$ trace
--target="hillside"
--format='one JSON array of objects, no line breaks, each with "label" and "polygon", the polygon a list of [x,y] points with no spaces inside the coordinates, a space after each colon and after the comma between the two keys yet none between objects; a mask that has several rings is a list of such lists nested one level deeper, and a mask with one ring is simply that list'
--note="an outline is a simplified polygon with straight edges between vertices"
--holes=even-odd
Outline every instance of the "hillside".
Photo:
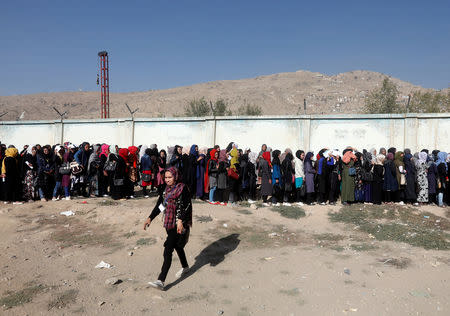
[{"label": "hillside", "polygon": [[[123,93],[111,93],[110,98],[110,109],[111,117],[125,117],[129,116],[124,103],[128,103],[133,108],[140,108],[135,117],[165,117],[177,115],[183,115],[185,106],[191,99],[204,97],[208,100],[216,100],[220,98],[226,99],[234,113],[239,107],[245,104],[254,104],[261,107],[264,115],[282,115],[303,114],[303,99],[307,99],[307,114],[361,113],[365,98],[369,91],[379,86],[386,75],[377,72],[363,71],[358,70],[330,76],[307,71],[300,71],[289,73],[282,73],[246,79],[217,81],[163,90],[153,90],[141,92]],[[22,120],[30,120],[55,119],[59,118],[52,108],[54,106],[63,111],[68,111],[68,119],[84,118],[100,118],[100,91],[92,92],[68,92],[5,96],[0,96],[0,112],[8,111],[7,115],[3,116],[0,120],[15,120],[24,112]],[[396,78],[391,78],[399,89],[402,97],[413,91],[428,90]]]}]

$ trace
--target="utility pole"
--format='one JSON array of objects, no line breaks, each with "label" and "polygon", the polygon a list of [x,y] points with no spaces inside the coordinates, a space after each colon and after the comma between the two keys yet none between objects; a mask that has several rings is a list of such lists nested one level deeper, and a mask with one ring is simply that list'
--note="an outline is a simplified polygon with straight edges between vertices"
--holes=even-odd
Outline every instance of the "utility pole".
[{"label": "utility pole", "polygon": [[6,115],[7,114],[9,113],[7,112],[3,112],[5,113],[0,114],[0,118]]},{"label": "utility pole", "polygon": [[135,127],[134,114],[135,113],[140,109],[138,108],[134,109],[136,110],[131,110],[131,109],[126,102],[125,104],[126,106],[131,115],[132,121],[132,146],[134,146],[135,131]]},{"label": "utility pole", "polygon": [[306,99],[304,99],[304,113],[306,116]]},{"label": "utility pole", "polygon": [[60,117],[61,131],[61,140],[60,144],[63,145],[64,134],[64,130],[63,121],[64,115],[68,114],[67,113],[67,111],[66,111],[63,113],[60,112],[57,108],[53,106],[52,108],[57,112]]},{"label": "utility pole", "polygon": [[213,121],[214,125],[213,132],[213,148],[216,144],[216,119],[215,110],[213,106],[212,101],[210,101],[210,105],[213,116]]}]

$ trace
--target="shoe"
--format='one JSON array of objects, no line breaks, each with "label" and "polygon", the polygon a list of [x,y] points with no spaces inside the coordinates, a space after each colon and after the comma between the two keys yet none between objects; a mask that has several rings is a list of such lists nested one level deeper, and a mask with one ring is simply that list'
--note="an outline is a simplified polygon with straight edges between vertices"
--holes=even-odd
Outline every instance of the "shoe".
[{"label": "shoe", "polygon": [[24,202],[17,201],[12,203],[14,205],[22,205],[23,203]]},{"label": "shoe", "polygon": [[325,202],[321,202],[320,205],[324,205],[323,206],[327,204]]},{"label": "shoe", "polygon": [[132,195],[128,198],[132,199],[136,198]]},{"label": "shoe", "polygon": [[418,203],[417,202],[412,205],[417,206],[420,204]]},{"label": "shoe", "polygon": [[145,195],[144,198],[149,198],[149,195]]},{"label": "shoe", "polygon": [[218,202],[213,202],[209,201],[208,203],[212,205],[216,205],[217,203]]},{"label": "shoe", "polygon": [[179,278],[185,275],[189,272],[190,268],[188,267],[184,268],[183,268],[178,271],[175,275],[176,278]]},{"label": "shoe", "polygon": [[264,203],[261,204],[266,207],[267,207],[271,206],[269,204],[264,202]]},{"label": "shoe", "polygon": [[286,206],[291,206],[291,204],[287,202],[285,202],[281,205]]},{"label": "shoe", "polygon": [[405,205],[406,204],[402,201],[401,201],[397,204],[401,205]]},{"label": "shoe", "polygon": [[164,282],[163,282],[159,280],[151,282],[149,282],[147,283],[151,286],[160,290],[163,290],[164,288]]},{"label": "shoe", "polygon": [[69,196],[65,197],[65,200],[71,200],[71,198],[72,197]]},{"label": "shoe", "polygon": [[223,206],[226,206],[228,204],[224,202],[220,202],[219,204]]},{"label": "shoe", "polygon": [[273,206],[280,207],[282,204],[278,202]]},{"label": "shoe", "polygon": [[247,202],[251,204],[257,203],[256,202],[250,199],[249,198]]},{"label": "shoe", "polygon": [[41,198],[42,203],[43,202],[46,202],[48,200],[44,198]]},{"label": "shoe", "polygon": [[55,196],[54,198],[53,196],[52,201],[58,201],[58,200]]},{"label": "shoe", "polygon": [[296,205],[301,206],[303,206],[305,204],[301,202],[297,202]]},{"label": "shoe", "polygon": [[109,197],[109,195],[108,194],[104,194],[103,197]]}]

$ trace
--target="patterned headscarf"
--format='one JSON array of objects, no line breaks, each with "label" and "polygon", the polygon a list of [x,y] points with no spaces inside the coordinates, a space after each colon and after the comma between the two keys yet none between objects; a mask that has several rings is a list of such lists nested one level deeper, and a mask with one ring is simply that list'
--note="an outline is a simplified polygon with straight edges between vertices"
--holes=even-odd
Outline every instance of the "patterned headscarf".
[{"label": "patterned headscarf", "polygon": [[178,170],[174,166],[169,168],[164,171],[166,172],[170,172],[174,178],[174,183],[171,187],[167,185],[165,190],[164,195],[166,206],[166,211],[164,219],[164,227],[167,229],[172,229],[176,227],[176,200],[181,194],[183,190],[185,185],[179,181],[179,174]]}]

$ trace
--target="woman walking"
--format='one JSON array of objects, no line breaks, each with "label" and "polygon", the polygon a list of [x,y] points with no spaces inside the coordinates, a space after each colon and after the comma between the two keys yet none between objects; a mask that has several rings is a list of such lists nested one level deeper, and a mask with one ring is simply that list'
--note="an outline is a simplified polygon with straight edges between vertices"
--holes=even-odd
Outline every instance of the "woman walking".
[{"label": "woman walking", "polygon": [[159,196],[157,203],[150,215],[144,223],[144,231],[148,228],[156,216],[163,212],[164,216],[164,220],[163,225],[167,233],[167,237],[164,246],[164,251],[163,255],[164,259],[161,271],[156,281],[148,284],[163,291],[165,281],[172,262],[172,255],[174,250],[176,251],[181,263],[182,269],[176,273],[176,277],[179,278],[188,272],[189,268],[185,253],[184,248],[189,238],[190,229],[192,226],[192,213],[191,194],[187,186],[179,181],[179,176],[176,168],[172,167],[165,171],[165,179],[166,187],[163,194]]}]

